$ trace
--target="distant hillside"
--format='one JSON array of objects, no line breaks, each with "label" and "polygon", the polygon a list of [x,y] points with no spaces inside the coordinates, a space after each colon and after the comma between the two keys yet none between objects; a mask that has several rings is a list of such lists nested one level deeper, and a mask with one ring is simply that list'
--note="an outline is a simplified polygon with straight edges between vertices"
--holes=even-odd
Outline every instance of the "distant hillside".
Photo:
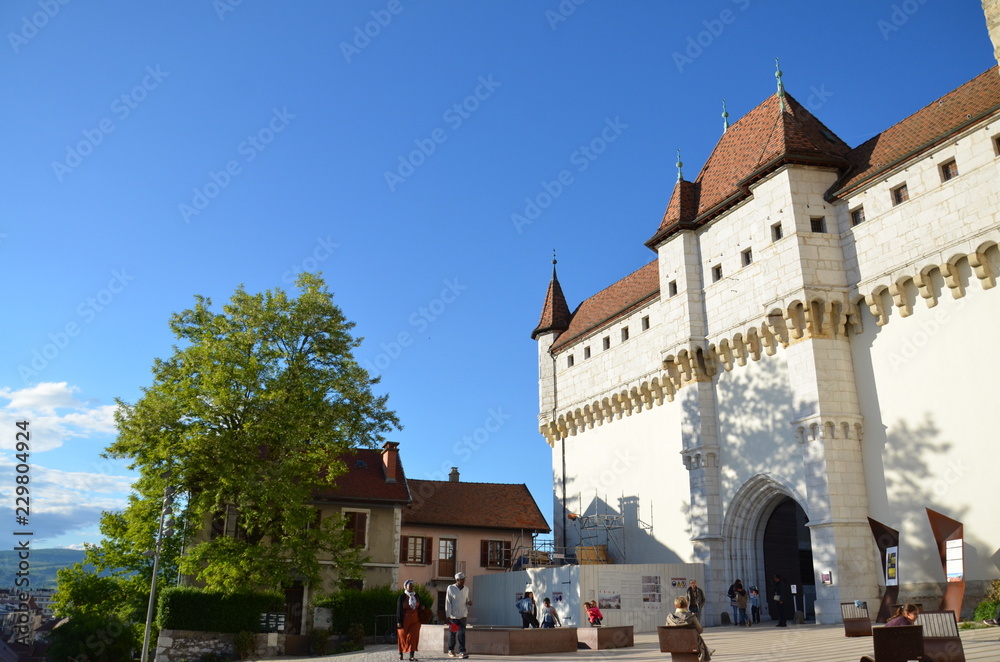
[{"label": "distant hillside", "polygon": [[[59,569],[70,566],[83,560],[84,554],[83,550],[60,549],[32,549],[30,553],[30,588],[56,588],[56,574]],[[14,588],[16,575],[19,563],[18,552],[11,550],[0,550],[0,588]]]}]

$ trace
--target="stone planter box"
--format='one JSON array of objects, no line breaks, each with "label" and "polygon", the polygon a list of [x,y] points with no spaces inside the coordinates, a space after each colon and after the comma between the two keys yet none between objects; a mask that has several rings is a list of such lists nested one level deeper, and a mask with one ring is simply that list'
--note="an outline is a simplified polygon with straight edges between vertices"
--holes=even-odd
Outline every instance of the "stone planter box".
[{"label": "stone planter box", "polygon": [[633,626],[606,626],[579,628],[577,630],[578,648],[595,650],[634,647],[634,637]]},{"label": "stone planter box", "polygon": [[[505,627],[475,626],[466,628],[466,650],[471,655],[525,655],[576,651],[578,646],[577,635],[578,629],[573,627],[528,629]],[[428,652],[446,652],[450,633],[448,626],[436,625],[422,625],[420,633],[419,649]]]}]

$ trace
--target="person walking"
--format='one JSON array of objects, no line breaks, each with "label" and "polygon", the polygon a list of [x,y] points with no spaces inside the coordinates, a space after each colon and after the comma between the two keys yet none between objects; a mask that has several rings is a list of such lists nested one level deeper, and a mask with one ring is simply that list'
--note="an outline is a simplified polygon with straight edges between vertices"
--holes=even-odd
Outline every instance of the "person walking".
[{"label": "person walking", "polygon": [[516,604],[517,608],[522,619],[522,625],[523,629],[538,628],[539,624],[537,617],[537,605],[534,599],[532,591],[526,591],[524,595]]},{"label": "person walking", "polygon": [[727,595],[730,600],[730,604],[733,615],[732,621],[734,625],[742,625],[739,616],[738,598],[741,590],[745,593],[741,580],[738,577],[732,585],[728,588]]},{"label": "person walking", "polygon": [[561,627],[561,622],[556,611],[551,605],[549,598],[544,598],[542,607],[540,611],[540,616],[541,628],[553,628],[559,626]]},{"label": "person walking", "polygon": [[449,586],[446,591],[445,610],[446,619],[449,623],[450,629],[448,649],[448,657],[459,657],[465,659],[469,657],[466,651],[466,626],[468,614],[468,607],[473,604],[469,596],[469,590],[465,585],[465,574],[460,572],[455,575],[455,583]]},{"label": "person walking", "polygon": [[692,579],[686,592],[686,596],[688,601],[688,610],[695,615],[700,615],[703,611],[704,606],[706,599],[704,591],[698,585],[696,580]]},{"label": "person walking", "polygon": [[415,653],[418,649],[420,626],[420,620],[419,616],[422,605],[414,590],[415,586],[413,579],[409,579],[404,582],[404,591],[397,599],[396,619],[397,625],[397,640],[400,660],[404,660],[404,653],[409,653],[409,660],[415,660]]},{"label": "person walking", "polygon": [[778,622],[776,627],[787,627],[786,616],[786,611],[788,606],[790,606],[791,598],[790,590],[779,574],[775,572],[774,577],[774,587],[772,593],[772,600],[778,615]]}]

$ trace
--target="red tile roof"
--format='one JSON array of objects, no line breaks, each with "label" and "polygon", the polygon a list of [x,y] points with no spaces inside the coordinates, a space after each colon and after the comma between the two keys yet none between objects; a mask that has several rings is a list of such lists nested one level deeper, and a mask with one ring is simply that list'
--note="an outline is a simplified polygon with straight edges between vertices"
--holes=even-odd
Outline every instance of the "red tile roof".
[{"label": "red tile roof", "polygon": [[913,114],[854,149],[847,156],[850,167],[827,194],[829,198],[843,197],[870,180],[944,141],[967,127],[1000,110],[1000,73],[995,65],[982,74]]},{"label": "red tile roof", "polygon": [[556,275],[555,266],[553,264],[553,272],[548,289],[539,323],[531,335],[533,341],[539,334],[550,331],[565,331],[569,326],[571,314]]},{"label": "red tile roof", "polygon": [[653,261],[582,302],[573,315],[567,330],[560,335],[551,349],[553,353],[569,345],[582,336],[601,326],[611,322],[659,295],[659,281],[658,260]]},{"label": "red tile roof", "polygon": [[317,500],[334,501],[407,503],[411,500],[401,460],[397,457],[396,482],[387,482],[381,452],[375,449],[356,449],[342,458],[347,468],[347,472],[336,479],[336,488],[328,489],[317,492],[315,496]]},{"label": "red tile roof", "polygon": [[423,525],[520,530],[547,533],[551,530],[525,484],[474,483],[453,481],[410,480],[409,484],[413,499],[412,504],[403,508],[402,525]]},{"label": "red tile roof", "polygon": [[653,249],[666,238],[685,226],[694,227],[705,223],[750,195],[750,184],[787,163],[801,163],[841,168],[847,165],[846,156],[851,149],[790,95],[785,93],[783,111],[780,96],[775,93],[734,124],[725,132],[693,183],[687,186],[677,185],[658,231],[645,245]]}]

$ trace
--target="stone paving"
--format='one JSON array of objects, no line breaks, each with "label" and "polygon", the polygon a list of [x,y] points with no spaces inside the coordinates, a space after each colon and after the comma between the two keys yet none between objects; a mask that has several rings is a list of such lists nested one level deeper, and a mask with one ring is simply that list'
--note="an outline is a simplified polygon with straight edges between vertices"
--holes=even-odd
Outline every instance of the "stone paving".
[{"label": "stone paving", "polygon": [[[858,662],[861,656],[872,653],[871,637],[845,638],[842,625],[804,625],[779,628],[764,623],[750,629],[722,626],[705,629],[704,637],[710,648],[717,649],[712,659],[716,662]],[[561,662],[571,660],[582,662],[613,660],[617,662],[661,662],[669,659],[669,654],[659,653],[656,633],[640,633],[635,635],[635,647],[626,649],[597,651],[581,650],[576,652],[505,658],[497,656],[477,656],[469,659],[487,659],[497,662],[507,659],[532,662]],[[966,660],[970,662],[1000,662],[1000,627],[961,631]],[[282,660],[309,662],[393,662],[399,658],[395,646],[374,645],[361,652],[313,658],[295,657],[276,658]],[[437,652],[417,652],[417,660],[449,660],[447,655]]]}]

